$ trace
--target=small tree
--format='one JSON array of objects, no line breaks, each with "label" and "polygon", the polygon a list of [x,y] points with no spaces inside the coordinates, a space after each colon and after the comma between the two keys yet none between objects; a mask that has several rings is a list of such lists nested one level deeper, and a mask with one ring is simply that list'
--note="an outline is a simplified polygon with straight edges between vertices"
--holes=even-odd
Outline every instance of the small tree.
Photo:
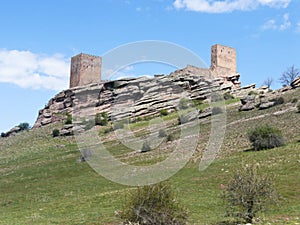
[{"label": "small tree", "polygon": [[190,106],[189,105],[188,99],[184,98],[181,98],[179,102],[178,108],[181,109],[186,109]]},{"label": "small tree", "polygon": [[294,64],[293,66],[289,67],[281,76],[280,79],[279,79],[283,86],[287,86],[286,85],[290,86],[295,79],[300,75],[300,73],[299,69],[295,68]]},{"label": "small tree", "polygon": [[54,137],[58,137],[60,133],[59,129],[54,129],[52,132],[52,136]]},{"label": "small tree", "polygon": [[169,114],[168,113],[167,109],[162,109],[161,111],[160,109],[160,114],[161,116],[165,116]]},{"label": "small tree", "polygon": [[284,139],[280,130],[271,126],[267,125],[262,125],[264,126],[260,126],[256,127],[253,131],[248,132],[248,137],[255,151],[256,150],[269,149],[282,146],[285,144]]},{"label": "small tree", "polygon": [[96,125],[105,126],[108,124],[108,116],[106,112],[101,112],[103,113],[97,113],[95,117],[95,123]]},{"label": "small tree", "polygon": [[167,135],[166,131],[164,130],[166,129],[160,129],[159,131],[159,135],[157,135],[161,138],[168,136]]},{"label": "small tree", "polygon": [[148,186],[138,187],[136,191],[131,193],[127,197],[126,202],[123,207],[119,214],[119,216],[123,221],[126,224],[136,223],[142,225],[147,225],[151,224],[162,225],[168,224],[169,225],[182,225],[186,224],[187,220],[187,211],[176,199],[169,185],[165,183],[160,183]]},{"label": "small tree", "polygon": [[274,79],[270,77],[266,78],[266,79],[263,83],[263,85],[265,85],[269,88],[270,88],[274,81]]},{"label": "small tree", "polygon": [[148,142],[146,140],[143,144],[141,151],[143,154],[143,152],[147,152],[151,150],[151,148]]},{"label": "small tree", "polygon": [[257,165],[249,166],[247,165],[243,168],[238,170],[234,175],[230,181],[228,185],[224,190],[223,197],[226,203],[227,215],[239,219],[243,219],[247,223],[252,223],[253,218],[260,212],[264,210],[268,205],[276,201],[277,195],[273,187],[273,182],[269,175],[264,175],[259,172]]},{"label": "small tree", "polygon": [[298,111],[296,112],[300,113],[300,103],[297,104],[297,109]]},{"label": "small tree", "polygon": [[72,115],[71,114],[67,114],[67,118],[65,123],[66,125],[71,124],[72,124]]},{"label": "small tree", "polygon": [[25,122],[24,123],[20,123],[18,126],[18,128],[19,126],[22,131],[25,130],[29,130],[30,127],[29,123]]}]

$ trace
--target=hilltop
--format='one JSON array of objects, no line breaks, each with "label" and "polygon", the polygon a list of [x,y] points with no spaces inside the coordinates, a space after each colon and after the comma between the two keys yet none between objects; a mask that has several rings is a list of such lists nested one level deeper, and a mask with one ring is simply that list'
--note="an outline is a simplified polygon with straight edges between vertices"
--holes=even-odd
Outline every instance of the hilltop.
[{"label": "hilltop", "polygon": [[[187,165],[169,181],[178,193],[180,198],[190,211],[190,224],[215,224],[223,220],[224,212],[223,203],[220,197],[222,192],[222,185],[227,183],[232,173],[246,163],[259,163],[264,173],[270,173],[275,174],[276,187],[282,198],[279,206],[275,205],[261,216],[260,224],[296,224],[300,222],[299,217],[300,206],[299,202],[300,179],[299,181],[300,155],[299,114],[296,107],[300,94],[300,89],[292,89],[287,91],[264,94],[265,98],[270,102],[282,96],[283,101],[279,104],[275,104],[264,110],[257,108],[261,98],[255,94],[255,108],[248,111],[240,111],[241,103],[238,97],[225,101],[227,118],[224,142],[216,160],[205,171],[199,172],[198,167],[202,153],[207,144],[210,131],[210,116],[200,119],[200,132],[197,150]],[[126,193],[133,188],[111,182],[98,175],[86,162],[82,162],[75,140],[73,136],[66,136],[52,137],[52,131],[57,128],[61,130],[65,125],[66,116],[62,119],[41,127],[19,133],[14,136],[0,139],[0,153],[1,189],[2,197],[0,201],[1,212],[1,219],[0,224],[117,224],[118,220],[114,215],[116,210],[120,209]],[[167,125],[166,133],[174,135],[172,141],[165,140],[158,148],[145,153],[135,152],[120,143],[114,132],[110,128],[110,124],[96,127],[104,145],[114,156],[124,162],[136,165],[151,165],[164,159],[178,143],[178,113],[170,111],[167,115],[160,115]],[[281,129],[287,142],[286,146],[258,152],[248,151],[251,147],[247,137],[247,132],[259,124],[270,124]],[[131,121],[129,127],[136,136],[145,137],[149,134],[148,126],[150,117],[141,120]],[[200,102],[196,106],[201,114],[210,108],[209,103]]]}]

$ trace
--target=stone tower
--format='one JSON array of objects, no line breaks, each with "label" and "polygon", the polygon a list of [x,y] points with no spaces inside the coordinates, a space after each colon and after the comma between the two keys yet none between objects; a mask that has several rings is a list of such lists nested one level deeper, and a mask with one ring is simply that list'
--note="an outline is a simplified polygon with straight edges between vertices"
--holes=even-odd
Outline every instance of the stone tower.
[{"label": "stone tower", "polygon": [[221,44],[216,44],[211,47],[211,71],[215,73],[216,76],[221,77],[229,77],[237,74],[236,67],[236,50],[233,48],[227,46],[219,45]]},{"label": "stone tower", "polygon": [[101,71],[102,59],[101,57],[89,55],[81,53],[81,54],[75,56],[71,58],[71,67],[70,84],[70,88],[74,87],[87,85],[93,83],[99,83],[101,79]]}]

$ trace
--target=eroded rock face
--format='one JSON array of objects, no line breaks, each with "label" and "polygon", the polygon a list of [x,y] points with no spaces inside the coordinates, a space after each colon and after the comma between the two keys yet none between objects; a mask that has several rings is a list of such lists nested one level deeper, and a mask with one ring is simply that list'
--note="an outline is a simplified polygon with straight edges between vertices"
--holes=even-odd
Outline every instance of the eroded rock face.
[{"label": "eroded rock face", "polygon": [[300,76],[299,76],[291,83],[291,87],[294,88],[299,88],[300,86]]},{"label": "eroded rock face", "polygon": [[172,74],[169,76],[156,76],[152,79],[144,77],[133,79],[126,79],[104,82],[87,86],[78,87],[62,91],[49,101],[45,108],[39,111],[38,117],[33,127],[40,127],[58,121],[64,120],[67,114],[75,114],[79,112],[84,115],[93,116],[98,113],[106,112],[110,119],[121,119],[125,117],[132,118],[159,115],[160,110],[165,109],[171,112],[177,109],[179,100],[184,97],[194,100],[205,100],[209,99],[212,91],[221,90],[230,90],[235,86],[225,85],[223,80],[210,78],[201,75],[197,75],[183,70],[178,74]]},{"label": "eroded rock face", "polygon": [[240,108],[241,111],[246,111],[253,110],[255,107],[255,102],[256,96],[254,95],[248,95],[246,96],[242,98],[241,97],[241,102],[242,106]]}]

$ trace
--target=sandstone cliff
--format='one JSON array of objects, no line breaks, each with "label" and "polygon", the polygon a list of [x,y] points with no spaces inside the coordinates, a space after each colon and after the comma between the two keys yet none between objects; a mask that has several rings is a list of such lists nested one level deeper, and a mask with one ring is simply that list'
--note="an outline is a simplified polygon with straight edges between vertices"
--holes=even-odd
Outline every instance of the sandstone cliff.
[{"label": "sandstone cliff", "polygon": [[[101,112],[107,112],[109,117],[120,118],[127,116],[130,118],[150,116],[159,114],[160,110],[165,109],[171,111],[175,111],[180,99],[184,97],[193,100],[209,100],[212,91],[221,90],[229,92],[236,88],[235,83],[223,82],[225,80],[218,78],[214,79],[210,74],[204,74],[202,69],[196,71],[195,67],[188,66],[188,67],[176,71],[167,76],[162,75],[151,78],[144,77],[132,79],[125,79],[114,81],[103,82],[96,84],[68,89],[61,92],[51,99],[44,109],[40,110],[36,121],[33,127],[38,127],[52,123],[64,119],[67,113],[72,114],[75,108],[80,109],[87,115],[94,115]],[[234,81],[234,82],[239,78],[237,77]]]}]

